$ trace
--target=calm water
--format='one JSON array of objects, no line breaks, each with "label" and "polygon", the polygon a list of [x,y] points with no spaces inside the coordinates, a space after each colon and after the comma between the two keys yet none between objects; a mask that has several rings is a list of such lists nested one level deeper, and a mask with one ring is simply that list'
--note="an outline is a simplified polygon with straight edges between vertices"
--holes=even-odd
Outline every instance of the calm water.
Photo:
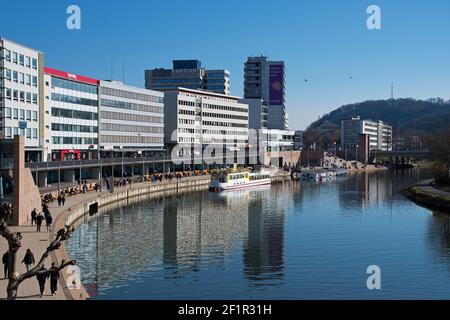
[{"label": "calm water", "polygon": [[[276,184],[271,187],[218,194],[205,191],[114,207],[107,212],[81,224],[68,244],[69,255],[79,261],[83,282],[94,299],[395,299],[409,298],[413,299],[450,298],[450,217],[420,207],[407,200],[399,191],[413,182],[430,176],[427,171],[413,170],[399,173],[387,172],[356,175],[323,184],[299,182]],[[380,265],[382,273],[382,291],[369,291],[366,286],[366,268],[373,264]]]}]

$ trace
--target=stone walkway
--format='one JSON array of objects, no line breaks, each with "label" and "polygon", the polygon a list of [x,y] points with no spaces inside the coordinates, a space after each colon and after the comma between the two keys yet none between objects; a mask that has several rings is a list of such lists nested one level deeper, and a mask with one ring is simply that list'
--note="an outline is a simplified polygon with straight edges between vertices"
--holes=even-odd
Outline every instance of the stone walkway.
[{"label": "stone walkway", "polygon": [[[30,216],[27,225],[16,227],[10,227],[13,231],[23,233],[22,245],[17,255],[17,266],[16,270],[20,273],[27,271],[25,265],[21,263],[27,249],[31,249],[35,257],[36,264],[54,237],[56,231],[51,228],[50,232],[46,232],[45,221],[40,233],[36,232],[36,227],[31,225]],[[26,280],[20,285],[17,299],[32,299],[65,300],[66,298],[59,285],[59,289],[56,296],[52,296],[50,292],[50,282],[47,280],[43,299],[39,295],[39,288],[37,279],[34,277]],[[59,207],[56,201],[48,205],[54,221],[61,214],[70,208],[74,208],[79,204],[88,201],[93,200],[103,194],[107,194],[105,187],[102,192],[91,192],[84,194],[79,194],[75,196],[70,196],[66,198],[66,202],[64,207]],[[0,299],[6,299],[6,295],[8,280],[4,279],[3,268],[3,263],[0,272]],[[0,255],[2,256],[8,249],[7,241],[2,237],[0,240]],[[131,188],[137,188],[162,182],[144,182],[132,184]],[[50,255],[45,262],[45,266],[47,269],[51,267],[52,259]],[[131,186],[115,188],[116,192],[130,187]],[[169,183],[165,181],[161,183]]]}]

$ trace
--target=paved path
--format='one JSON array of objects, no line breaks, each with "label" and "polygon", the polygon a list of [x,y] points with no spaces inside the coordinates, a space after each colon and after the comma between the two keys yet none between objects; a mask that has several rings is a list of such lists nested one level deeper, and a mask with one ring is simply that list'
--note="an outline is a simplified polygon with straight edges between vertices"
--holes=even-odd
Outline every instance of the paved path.
[{"label": "paved path", "polygon": [[[25,265],[21,263],[27,249],[31,249],[35,257],[37,263],[47,247],[54,238],[55,231],[51,227],[50,232],[46,232],[45,221],[41,229],[41,233],[36,232],[35,226],[31,226],[31,222],[29,220],[26,225],[18,227],[11,227],[12,231],[21,232],[23,236],[22,245],[17,255],[17,266],[16,270],[20,273],[27,271]],[[56,201],[48,205],[54,221],[62,213],[70,208],[76,207],[78,204],[98,198],[100,195],[109,193],[104,187],[103,192],[91,192],[84,194],[79,194],[75,196],[68,196],[64,207],[59,207]],[[37,280],[35,277],[23,281],[19,288],[18,295],[18,299],[41,299],[39,295],[39,288]],[[59,285],[59,289],[56,296],[51,296],[50,291],[50,282],[47,281],[43,299],[54,300],[65,300],[66,298]],[[3,268],[3,264],[0,269],[0,299],[7,299],[6,291],[8,280],[4,279]],[[164,181],[162,182],[151,182],[133,183],[131,187],[136,188],[142,187],[159,183],[168,183],[171,181]],[[8,250],[7,241],[0,236],[0,257]],[[52,262],[50,254],[45,263],[45,267],[50,268]],[[130,187],[131,186],[115,188],[116,192]],[[177,180],[175,178],[172,182]]]},{"label": "paved path", "polygon": [[416,184],[416,188],[417,187],[423,191],[450,198],[450,192],[447,192],[436,188],[431,185],[431,183],[435,180],[431,179],[428,179],[430,180],[425,180],[420,182]]}]

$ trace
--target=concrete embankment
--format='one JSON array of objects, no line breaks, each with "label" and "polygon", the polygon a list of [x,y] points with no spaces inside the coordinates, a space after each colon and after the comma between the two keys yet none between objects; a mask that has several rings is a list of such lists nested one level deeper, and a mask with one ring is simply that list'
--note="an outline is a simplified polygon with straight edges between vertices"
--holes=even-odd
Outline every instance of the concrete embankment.
[{"label": "concrete embankment", "polygon": [[413,185],[404,191],[405,195],[411,200],[419,204],[428,208],[435,209],[441,211],[450,212],[450,192],[446,192],[433,187],[433,180],[424,180]]}]

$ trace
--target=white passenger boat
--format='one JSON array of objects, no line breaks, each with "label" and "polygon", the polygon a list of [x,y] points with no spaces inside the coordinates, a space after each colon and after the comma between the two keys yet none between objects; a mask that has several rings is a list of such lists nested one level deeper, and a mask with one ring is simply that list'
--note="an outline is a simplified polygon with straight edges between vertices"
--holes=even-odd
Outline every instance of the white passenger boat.
[{"label": "white passenger boat", "polygon": [[219,191],[240,189],[245,188],[257,186],[268,185],[272,183],[271,177],[269,172],[262,171],[260,172],[243,172],[224,174],[219,175],[217,179],[212,180],[208,188],[212,191]]}]

